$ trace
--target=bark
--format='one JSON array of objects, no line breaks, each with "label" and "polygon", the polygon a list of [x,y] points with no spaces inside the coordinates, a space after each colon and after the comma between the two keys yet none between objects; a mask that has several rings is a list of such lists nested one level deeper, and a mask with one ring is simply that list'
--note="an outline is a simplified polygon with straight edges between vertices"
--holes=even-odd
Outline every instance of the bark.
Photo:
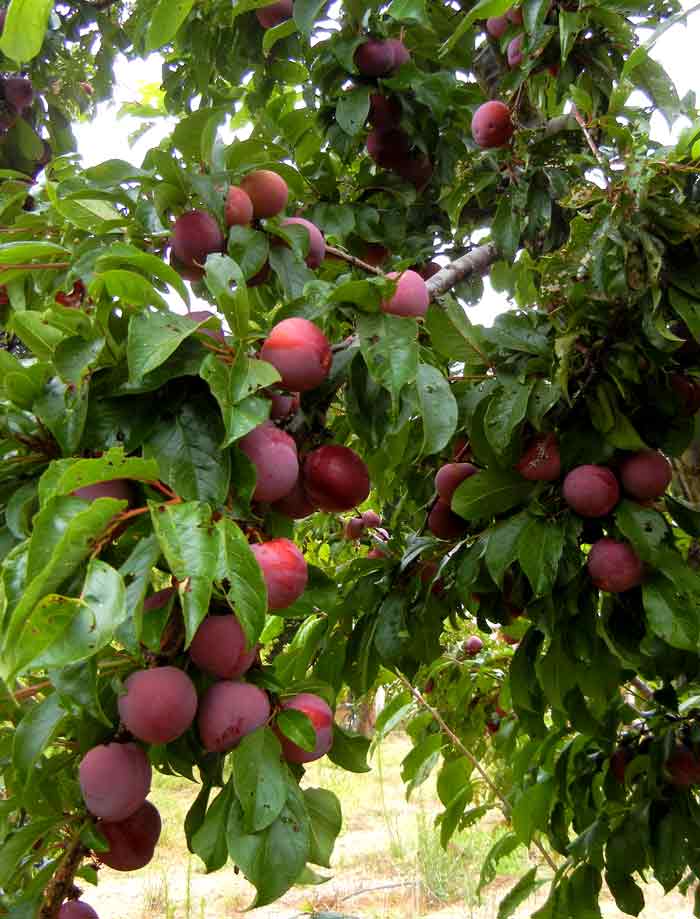
[{"label": "bark", "polygon": [[495,246],[490,243],[476,248],[445,267],[426,282],[431,299],[435,300],[442,296],[465,278],[473,274],[484,275],[488,272],[491,266],[498,259],[498,252]]}]

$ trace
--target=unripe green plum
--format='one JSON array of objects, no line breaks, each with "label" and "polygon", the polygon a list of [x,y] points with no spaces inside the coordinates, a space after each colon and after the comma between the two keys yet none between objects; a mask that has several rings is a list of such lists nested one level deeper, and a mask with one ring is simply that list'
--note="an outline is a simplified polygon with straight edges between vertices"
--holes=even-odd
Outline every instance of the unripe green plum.
[{"label": "unripe green plum", "polygon": [[325,445],[311,452],[306,458],[303,469],[304,485],[310,500],[320,509],[329,512],[341,512],[350,510],[364,502],[368,497],[370,489],[369,473],[366,464],[352,449],[339,445]]},{"label": "unripe green plum", "polygon": [[577,467],[567,474],[563,484],[562,493],[565,501],[576,513],[582,516],[591,518],[607,516],[619,502],[620,492],[617,480],[613,472],[606,467],[588,464]]},{"label": "unripe green plum", "polygon": [[423,317],[427,312],[430,301],[430,297],[426,283],[416,272],[408,270],[400,274],[393,271],[386,276],[391,279],[397,279],[396,291],[390,300],[382,303],[381,308],[383,312],[408,318]]},{"label": "unripe green plum", "polygon": [[236,186],[231,186],[227,193],[224,210],[225,223],[227,227],[238,226],[248,226],[251,222],[253,218],[253,204],[249,196],[243,189]]},{"label": "unripe green plum", "polygon": [[299,464],[296,443],[290,435],[276,427],[273,422],[267,421],[253,429],[238,442],[238,446],[254,465],[256,470],[256,484],[252,499],[257,501],[274,502],[289,494],[296,483],[299,475]]},{"label": "unripe green plum", "polygon": [[313,751],[307,751],[290,740],[280,731],[275,730],[280,741],[284,758],[289,762],[300,764],[311,762],[321,758],[330,750],[333,742],[333,712],[323,698],[311,693],[301,693],[283,702],[281,706],[281,710],[296,710],[304,713],[312,723],[316,736],[316,743]]},{"label": "unripe green plum", "polygon": [[587,565],[589,574],[595,586],[604,592],[615,593],[624,592],[642,583],[644,571],[642,562],[632,547],[628,543],[614,540],[608,537],[603,537],[592,546],[588,558]]},{"label": "unripe green plum", "polygon": [[305,490],[302,477],[300,476],[293,488],[286,496],[271,505],[273,511],[294,520],[304,519],[314,513],[318,510],[309,498]]},{"label": "unripe green plum", "polygon": [[441,499],[437,499],[428,516],[428,528],[433,535],[440,539],[451,541],[455,541],[466,535],[468,528],[467,521],[453,512],[449,504]]},{"label": "unripe green plum", "polygon": [[287,608],[299,599],[306,588],[308,577],[308,569],[303,554],[293,542],[284,538],[278,538],[265,543],[251,545],[251,549],[261,569],[267,589],[269,609],[275,611]]},{"label": "unripe green plum", "polygon": [[99,919],[97,912],[91,906],[81,899],[73,899],[71,900],[66,900],[61,906],[58,913],[58,919]]},{"label": "unripe green plum", "polygon": [[330,343],[324,334],[314,323],[299,317],[284,319],[275,325],[261,348],[260,357],[273,365],[280,374],[282,387],[295,392],[307,392],[318,387],[327,378],[331,368],[333,358]]},{"label": "unripe green plum", "polygon": [[93,747],[82,759],[79,766],[79,783],[87,809],[95,816],[111,820],[123,820],[141,807],[150,790],[152,771],[148,758],[142,749],[134,743],[112,743]]},{"label": "unripe green plum", "polygon": [[200,210],[193,210],[178,217],[174,224],[170,239],[170,243],[173,255],[187,268],[201,268],[204,264],[208,255],[222,252],[224,245],[224,238],[218,223],[211,215]]},{"label": "unripe green plum", "polygon": [[306,258],[306,263],[309,268],[314,269],[319,268],[325,257],[326,245],[323,235],[316,225],[304,218],[298,217],[286,218],[281,222],[281,226],[297,225],[302,227],[307,230],[309,241],[309,246]]},{"label": "unripe green plum", "polygon": [[230,680],[241,676],[249,669],[256,657],[257,648],[246,651],[246,636],[236,616],[232,614],[209,615],[202,621],[189,647],[190,658],[198,668],[214,676]]},{"label": "unripe green plum", "polygon": [[665,456],[658,451],[649,450],[636,453],[624,460],[620,467],[620,475],[623,488],[628,495],[640,501],[650,500],[659,497],[665,493],[672,479],[673,472],[671,464]]},{"label": "unripe green plum", "polygon": [[270,170],[257,170],[248,174],[240,183],[240,187],[249,197],[253,206],[255,219],[274,217],[284,210],[287,204],[289,196],[289,191],[286,181],[278,174]]},{"label": "unripe green plum", "polygon": [[449,504],[458,486],[468,478],[480,472],[476,467],[469,463],[449,463],[442,466],[435,477],[435,487],[438,494],[441,499]]},{"label": "unripe green plum", "polygon": [[256,16],[261,26],[265,29],[272,28],[291,18],[293,14],[293,0],[278,0],[256,10]]},{"label": "unripe green plum", "polygon": [[192,724],[197,708],[197,695],[192,680],[181,670],[171,665],[133,672],[126,680],[124,684],[126,692],[118,698],[118,707],[121,720],[129,731],[139,739],[151,744],[166,744],[180,737]]},{"label": "unripe green plum", "polygon": [[97,829],[106,839],[109,845],[109,850],[94,853],[102,863],[115,870],[124,871],[134,871],[144,867],[151,861],[161,832],[161,820],[159,812],[154,805],[146,801],[136,812],[124,820],[116,822],[97,821]]},{"label": "unripe green plum", "polygon": [[387,41],[370,38],[356,48],[354,58],[355,64],[358,70],[362,75],[370,77],[381,77],[389,75],[395,67],[396,61],[396,55],[395,48]]},{"label": "unripe green plum", "polygon": [[553,481],[559,478],[561,474],[561,461],[558,440],[555,434],[549,433],[543,435],[539,435],[529,442],[515,468],[527,481]]},{"label": "unripe green plum", "polygon": [[232,749],[246,736],[264,725],[271,715],[271,708],[267,694],[256,686],[244,682],[222,681],[211,686],[203,696],[198,713],[198,727],[203,746],[209,752],[227,752]]},{"label": "unripe green plum", "polygon": [[510,141],[514,131],[514,127],[508,106],[497,100],[492,100],[480,106],[474,114],[472,121],[472,133],[475,143],[483,149],[503,147]]}]

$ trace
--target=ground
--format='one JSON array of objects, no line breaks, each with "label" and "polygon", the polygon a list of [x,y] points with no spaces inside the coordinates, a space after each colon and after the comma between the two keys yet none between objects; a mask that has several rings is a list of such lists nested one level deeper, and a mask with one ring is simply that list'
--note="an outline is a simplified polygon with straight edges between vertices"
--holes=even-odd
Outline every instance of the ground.
[{"label": "ground", "polygon": [[[503,872],[478,902],[475,894],[482,857],[505,828],[491,819],[456,838],[446,853],[441,848],[432,821],[439,808],[433,783],[428,782],[406,802],[400,775],[400,761],[410,748],[407,739],[394,735],[375,752],[371,774],[351,776],[325,761],[312,765],[303,784],[332,789],[342,801],[345,825],[335,850],[333,878],[325,885],[293,889],[278,903],[247,914],[253,919],[470,919],[496,919],[500,898],[529,867],[526,853],[516,853],[500,864]],[[183,827],[184,817],[197,789],[190,782],[157,775],[151,797],[163,816],[163,832],[153,862],[142,871],[126,874],[102,868],[99,887],[85,889],[84,898],[95,907],[101,919],[238,919],[253,898],[253,888],[230,867],[207,876],[200,861],[187,852]],[[647,905],[640,919],[692,919],[692,902],[674,893],[665,898],[660,887],[650,884],[645,890]],[[608,896],[601,907],[605,919],[621,919],[623,915]],[[516,913],[516,919],[527,919],[543,896],[529,901]]]}]

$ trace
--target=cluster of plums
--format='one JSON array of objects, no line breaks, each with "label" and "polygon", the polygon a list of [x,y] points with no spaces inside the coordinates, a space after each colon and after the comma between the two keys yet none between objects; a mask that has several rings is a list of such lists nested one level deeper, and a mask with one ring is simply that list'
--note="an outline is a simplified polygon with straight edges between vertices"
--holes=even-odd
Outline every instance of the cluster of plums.
[{"label": "cluster of plums", "polygon": [[[275,725],[270,697],[262,688],[241,679],[256,660],[258,648],[246,649],[246,637],[235,615],[207,615],[188,649],[190,663],[216,681],[199,698],[194,684],[185,671],[173,666],[161,666],[133,672],[124,682],[124,693],[117,698],[121,723],[134,739],[128,742],[112,742],[94,747],[83,756],[78,770],[82,797],[109,849],[96,854],[105,865],[121,871],[137,870],[150,862],[162,828],[158,811],[147,799],[151,783],[151,767],[146,752],[138,742],[161,745],[172,742],[188,731],[196,719],[199,738],[208,753],[226,753],[236,747],[245,736],[270,722],[279,738],[284,758],[291,763],[308,763],[325,755],[332,745],[333,713],[326,701],[311,693],[301,693],[281,702],[279,710],[293,709],[307,714],[317,737],[313,751],[305,750],[286,737]],[[145,604],[146,612],[166,605],[172,594],[172,588],[153,595]]]}]

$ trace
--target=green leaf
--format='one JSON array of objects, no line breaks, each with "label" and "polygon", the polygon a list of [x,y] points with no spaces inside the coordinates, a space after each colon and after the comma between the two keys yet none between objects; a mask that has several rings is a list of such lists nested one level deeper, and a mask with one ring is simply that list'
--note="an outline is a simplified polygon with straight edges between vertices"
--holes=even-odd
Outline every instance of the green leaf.
[{"label": "green leaf", "polygon": [[34,819],[28,824],[10,833],[0,848],[0,887],[6,888],[9,882],[22,863],[23,859],[36,842],[47,834],[55,830],[57,820],[53,817],[39,819]]},{"label": "green leaf", "polygon": [[145,45],[145,51],[152,51],[170,42],[189,15],[195,0],[158,0],[148,28]]},{"label": "green leaf", "polygon": [[423,442],[422,451],[423,455],[431,455],[439,452],[448,444],[455,432],[458,418],[457,403],[446,379],[434,366],[419,363],[416,380],[416,384],[423,422]]},{"label": "green leaf", "polygon": [[700,511],[687,501],[667,495],[665,498],[667,508],[675,523],[688,534],[696,538],[700,537]]},{"label": "green leaf", "polygon": [[226,832],[231,806],[239,806],[235,798],[231,782],[229,782],[212,802],[207,811],[204,820],[191,837],[191,851],[200,857],[204,864],[208,873],[219,870],[225,865],[228,857],[228,850]]},{"label": "green leaf", "polygon": [[498,863],[504,858],[511,854],[521,844],[515,833],[509,832],[502,836],[494,843],[489,851],[483,859],[477,890],[477,895],[496,878]]},{"label": "green leaf", "polygon": [[642,507],[634,501],[623,500],[615,509],[615,517],[617,525],[622,533],[631,543],[640,557],[647,562],[653,562],[660,546],[668,532],[668,524],[662,515],[656,511]]},{"label": "green leaf", "polygon": [[440,48],[440,57],[444,56],[457,45],[475,21],[503,14],[512,6],[512,0],[479,0],[466,15],[460,17],[459,23],[448,40]]},{"label": "green leaf", "polygon": [[392,0],[387,12],[389,16],[398,21],[411,22],[430,28],[430,20],[427,14],[425,0]]},{"label": "green leaf", "polygon": [[388,595],[383,601],[378,611],[375,633],[375,645],[379,654],[386,663],[398,663],[403,655],[405,647],[410,637],[406,622],[407,606],[407,600],[403,594],[396,592]]},{"label": "green leaf", "polygon": [[242,809],[244,829],[248,833],[256,833],[263,830],[275,821],[280,814],[287,798],[287,770],[283,763],[279,740],[269,728],[263,727],[245,736],[237,748],[231,754],[234,788]]},{"label": "green leaf", "polygon": [[545,829],[547,817],[554,802],[554,779],[546,778],[525,790],[515,803],[512,813],[512,820],[514,829],[520,841],[526,845],[530,845],[534,834],[539,829]]},{"label": "green leaf", "polygon": [[337,122],[345,133],[353,137],[363,129],[368,117],[370,106],[369,91],[368,87],[359,87],[344,92],[337,103],[335,115]]},{"label": "green leaf", "polygon": [[[37,259],[43,262],[55,259],[64,261],[71,258],[71,251],[56,243],[41,241],[23,241],[4,243],[0,244],[0,266],[22,264]],[[12,13],[10,12],[7,18],[0,42],[0,51],[4,43]],[[25,0],[27,6],[35,0]],[[10,9],[11,11],[17,0],[13,0]]]},{"label": "green leaf", "polygon": [[390,392],[395,410],[398,408],[399,396],[404,386],[416,379],[418,371],[418,330],[415,320],[380,313],[359,315],[358,324],[361,350],[371,377]]},{"label": "green leaf", "polygon": [[534,486],[517,474],[495,469],[487,469],[465,480],[454,493],[452,501],[452,509],[466,520],[488,518],[507,511],[525,501],[531,494]]},{"label": "green leaf", "polygon": [[248,647],[252,647],[259,637],[264,626],[267,609],[267,590],[261,569],[244,534],[234,521],[224,516],[216,525],[220,537],[219,552],[216,570],[216,580],[227,585],[227,596],[246,635]]},{"label": "green leaf", "polygon": [[491,228],[493,240],[501,257],[509,261],[513,260],[520,245],[521,225],[521,219],[514,206],[512,198],[506,195],[501,198]]},{"label": "green leaf", "polygon": [[518,544],[521,534],[531,521],[530,516],[524,512],[510,517],[489,529],[485,557],[486,566],[492,578],[497,585],[502,588],[505,573],[518,557]]},{"label": "green leaf", "polygon": [[535,866],[526,873],[510,890],[499,904],[497,919],[510,919],[521,904],[531,897],[536,890],[544,881],[537,881],[537,874],[538,868]]},{"label": "green leaf", "polygon": [[163,282],[171,286],[178,292],[185,303],[189,305],[190,299],[187,288],[178,272],[158,256],[140,250],[133,246],[123,243],[117,243],[102,252],[96,264],[96,268],[98,272],[122,265],[127,265],[154,276]]},{"label": "green leaf", "polygon": [[122,447],[113,447],[99,458],[66,460],[52,463],[40,480],[39,491],[42,504],[55,495],[66,495],[79,488],[98,483],[118,479],[130,479],[144,482],[155,481],[160,477],[157,462],[137,457],[126,457]]},{"label": "green leaf", "polygon": [[337,836],[339,835],[342,825],[342,815],[340,802],[334,793],[328,790],[320,788],[307,788],[303,792],[306,807],[310,820],[310,848],[308,860],[314,864],[330,868],[330,861]]},{"label": "green leaf", "polygon": [[543,596],[552,593],[564,547],[565,532],[563,527],[554,521],[534,518],[522,530],[518,543],[518,557],[520,564],[530,583],[535,597]]},{"label": "green leaf", "polygon": [[653,632],[673,647],[698,653],[700,649],[700,618],[696,594],[691,598],[678,586],[659,573],[645,582],[643,586],[643,597],[644,609],[649,626]]},{"label": "green leaf", "polygon": [[88,405],[88,386],[81,384],[68,384],[55,377],[45,384],[42,394],[34,403],[34,411],[37,416],[56,439],[64,456],[76,452],[81,441],[87,417]]},{"label": "green leaf", "polygon": [[627,915],[638,916],[644,908],[645,902],[643,893],[641,889],[630,875],[620,874],[612,870],[607,870],[605,879],[618,908]]},{"label": "green leaf", "polygon": [[371,742],[363,736],[349,733],[334,723],[333,728],[333,744],[327,756],[329,760],[347,771],[357,773],[365,773],[371,771],[367,762],[367,756]]},{"label": "green leaf", "polygon": [[526,417],[529,401],[534,385],[534,381],[524,384],[517,380],[505,380],[502,386],[489,401],[488,407],[484,416],[484,430],[489,443],[498,456],[503,456]]},{"label": "green leaf", "polygon": [[327,0],[295,0],[293,11],[293,18],[299,30],[307,37],[311,34],[314,25],[320,12],[326,4]]},{"label": "green leaf", "polygon": [[200,374],[208,384],[220,407],[226,433],[222,447],[229,446],[269,418],[270,399],[254,394],[280,380],[280,376],[276,369],[267,362],[248,358],[241,349],[237,355],[233,365],[229,367],[213,355],[208,355],[203,362]]},{"label": "green leaf", "polygon": [[9,58],[18,62],[28,62],[38,55],[41,49],[47,29],[49,18],[53,5],[51,0],[11,0],[0,40],[0,51]]},{"label": "green leaf", "polygon": [[195,332],[198,326],[186,317],[165,311],[151,312],[147,311],[139,313],[131,319],[129,326],[127,353],[130,380],[138,382],[148,373],[157,368],[167,360],[187,338]]},{"label": "green leaf", "polygon": [[26,712],[17,726],[14,735],[12,756],[14,768],[20,773],[29,773],[35,763],[58,732],[67,713],[60,703],[60,698],[57,693],[53,693],[40,702],[32,705]]},{"label": "green leaf", "polygon": [[276,726],[283,735],[306,752],[312,752],[316,744],[316,732],[310,719],[304,712],[290,708],[279,712],[276,719]]}]

